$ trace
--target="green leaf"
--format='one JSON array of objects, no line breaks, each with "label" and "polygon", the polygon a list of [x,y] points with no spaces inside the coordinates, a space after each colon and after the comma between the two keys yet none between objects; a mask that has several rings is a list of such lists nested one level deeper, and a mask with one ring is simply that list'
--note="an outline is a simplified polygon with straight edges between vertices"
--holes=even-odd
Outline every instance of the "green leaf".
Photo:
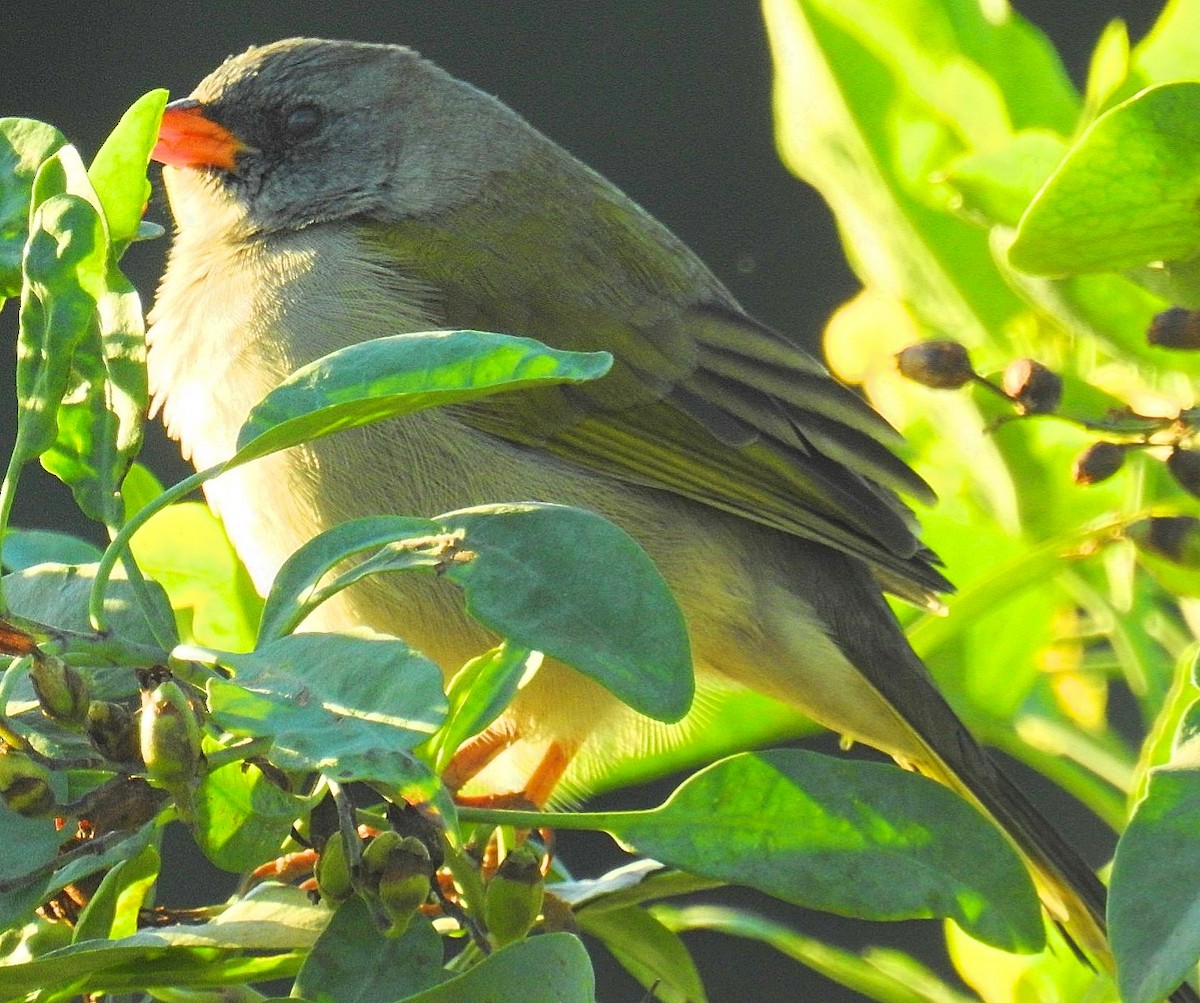
[{"label": "green leaf", "polygon": [[391,336],[351,345],[297,370],[270,393],[251,411],[237,438],[238,451],[232,462],[239,463],[338,431],[440,405],[461,403],[503,390],[515,390],[538,384],[579,382],[605,375],[613,361],[607,353],[580,353],[556,351],[529,339],[474,331],[451,331]]},{"label": "green leaf", "polygon": [[[429,538],[439,531],[431,520],[401,516],[379,516],[350,520],[320,534],[307,542],[291,555],[279,570],[264,604],[258,630],[259,645],[284,636],[295,630],[310,612],[331,595],[374,570],[373,566],[359,572],[358,568],[344,573],[332,582],[319,584],[334,567],[354,555],[400,541]],[[435,567],[438,559],[413,555],[418,564]],[[400,570],[404,563],[398,558],[387,570]]]},{"label": "green leaf", "polygon": [[35,180],[33,221],[25,251],[18,368],[18,444],[14,454],[19,463],[40,455],[46,468],[68,484],[84,512],[112,527],[121,524],[121,507],[116,493],[127,467],[140,448],[147,396],[141,304],[133,287],[116,268],[97,195],[74,148],[67,146],[43,164]]},{"label": "green leaf", "polygon": [[150,503],[164,492],[163,485],[156,475],[142,463],[134,461],[121,484],[122,497],[126,507],[125,514],[126,521],[142,508]]},{"label": "green leaf", "polygon": [[1196,852],[1196,838],[1200,828],[1200,702],[1188,709],[1177,735],[1175,750],[1168,764],[1150,769],[1145,797],[1137,807],[1116,848],[1110,885],[1109,908],[1110,939],[1117,964],[1118,982],[1124,1003],[1155,1003],[1193,972],[1200,954],[1200,857]]},{"label": "green leaf", "polygon": [[66,138],[54,127],[35,120],[20,118],[1,118],[0,123],[0,303],[7,297],[21,293],[21,259],[29,228],[30,206],[34,179],[42,163],[66,144]]},{"label": "green leaf", "polygon": [[35,209],[23,263],[25,280],[19,322],[17,374],[18,424],[14,455],[21,462],[35,458],[53,446],[58,432],[57,412],[70,384],[71,363],[76,347],[95,332],[97,300],[103,286],[108,254],[102,220],[88,200],[68,193],[49,197]]},{"label": "green leaf", "polygon": [[[139,594],[120,572],[112,578],[105,593],[104,607],[112,632],[114,648],[107,652],[95,645],[88,646],[89,665],[114,667],[122,671],[97,673],[93,680],[99,689],[92,695],[101,699],[119,699],[137,691],[128,656],[123,654],[119,644],[143,646],[145,655],[156,651],[164,660],[167,653],[161,649],[140,600],[149,600],[158,630],[172,628],[173,620],[166,594],[154,582],[147,582]],[[87,609],[97,565],[68,566],[56,564],[42,564],[7,575],[3,580],[5,598],[12,610],[22,616],[86,635],[92,635]]]},{"label": "green leaf", "polygon": [[1036,275],[1125,270],[1152,262],[1189,259],[1200,250],[1200,82],[1183,82],[1153,87],[1105,113],[1088,128],[1027,210],[1008,254],[1014,267]]},{"label": "green leaf", "polygon": [[291,995],[335,1003],[377,1003],[382,1000],[404,1000],[436,985],[444,979],[442,942],[428,920],[416,916],[400,938],[387,938],[380,933],[362,897],[354,896],[337,909],[307,958],[296,979]]},{"label": "green leaf", "polygon": [[1134,49],[1131,60],[1135,71],[1133,89],[1137,90],[1149,84],[1180,80],[1193,79],[1196,74],[1196,66],[1200,64],[1200,4],[1195,0],[1168,0],[1153,28]]},{"label": "green leaf", "polygon": [[81,342],[71,357],[70,384],[57,413],[58,430],[55,443],[41,455],[42,465],[70,487],[78,505],[89,516],[115,528],[122,523],[125,509],[117,493],[129,467],[141,448],[143,421],[148,402],[144,334],[140,299],[133,287],[114,267],[108,268],[105,285],[97,301],[96,325]]},{"label": "green leaf", "polygon": [[205,774],[194,795],[195,818],[192,830],[196,843],[215,866],[233,872],[248,871],[277,855],[294,822],[305,810],[305,799],[288,794],[266,779],[256,765],[238,760]]},{"label": "green leaf", "polygon": [[[422,520],[402,517],[370,517],[343,524],[310,541],[286,562],[266,603],[259,637],[266,639],[296,628],[312,609],[330,595],[372,573],[436,569],[464,590],[469,615],[517,646],[546,653],[590,675],[640,712],[662,720],[677,720],[688,710],[694,690],[686,627],[674,598],[646,553],[627,534],[595,513],[564,506],[527,503],[483,506]],[[379,546],[378,552],[321,584],[328,569],[352,555]],[[602,574],[580,574],[580,567],[602,567]]]},{"label": "green leaf", "polygon": [[[951,193],[934,180],[964,154],[998,149],[1017,127],[1068,131],[1073,121],[1071,88],[1051,49],[1009,10],[992,24],[975,3],[945,4],[922,0],[904,5],[833,0],[767,0],[764,9],[776,72],[775,107],[778,143],[787,167],[821,191],[837,218],[850,261],[865,285],[876,285],[904,303],[924,331],[979,346],[1023,309],[995,267],[985,230],[946,211]],[[971,59],[961,49],[969,40]]]},{"label": "green leaf", "polygon": [[1127,27],[1124,21],[1117,19],[1108,23],[1097,42],[1090,61],[1086,89],[1086,118],[1094,118],[1097,111],[1101,109],[1126,81],[1130,70],[1130,47]]},{"label": "green leaf", "polygon": [[450,762],[460,745],[468,739],[486,729],[509,705],[532,668],[540,664],[540,657],[529,650],[504,643],[469,661],[452,678],[446,688],[449,710],[445,723],[431,741],[435,771],[441,773]]},{"label": "green leaf", "polygon": [[594,1003],[594,977],[587,954],[578,938],[568,933],[551,933],[514,943],[490,955],[482,962],[461,975],[407,999],[405,1003],[500,1003],[518,999],[524,1003]]},{"label": "green leaf", "polygon": [[1035,955],[1017,955],[980,943],[949,922],[945,931],[948,953],[962,980],[986,1003],[1021,1003],[1037,1001],[1087,1001],[1091,1003],[1120,1003],[1112,974],[1097,971],[1081,960],[1057,928],[1047,927],[1048,949]]},{"label": "green leaf", "polygon": [[600,940],[627,971],[664,1003],[706,1003],[707,996],[691,955],[680,938],[650,913],[636,905],[619,909],[578,911],[576,918],[582,931]]},{"label": "green leaf", "polygon": [[926,778],[881,764],[837,759],[797,749],[735,755],[689,778],[656,810],[604,814],[601,825],[617,839],[656,859],[694,873],[755,888],[791,903],[844,915],[883,920],[925,917],[949,917],[977,938],[1008,950],[1033,952],[1043,945],[1043,930],[1037,898],[1024,866],[1008,842],[961,798]]},{"label": "green leaf", "polygon": [[74,931],[72,943],[95,939],[116,939],[136,933],[138,926],[138,914],[159,875],[160,857],[154,843],[149,843],[138,853],[114,866],[105,876],[81,915]]},{"label": "green leaf", "polygon": [[3,535],[3,566],[11,571],[21,571],[39,564],[52,563],[69,565],[95,563],[102,553],[95,544],[68,534],[50,530],[23,530],[9,527]]},{"label": "green leaf", "polygon": [[586,510],[554,505],[525,504],[480,506],[435,518],[450,533],[463,533],[458,558],[447,563],[443,575],[465,589],[468,612],[481,623],[522,647],[542,651],[592,677],[640,713],[664,721],[678,721],[689,709],[695,688],[685,620],[660,574],[635,541],[612,523]]},{"label": "green leaf", "polygon": [[990,223],[1016,226],[1031,200],[1062,159],[1068,148],[1066,142],[1056,133],[1041,128],[1017,132],[1008,144],[999,149],[969,154],[955,161],[947,170],[946,180],[962,199],[961,210],[969,214],[981,216]]},{"label": "green leaf", "polygon": [[181,632],[188,642],[234,651],[247,651],[254,647],[255,624],[263,604],[226,535],[222,523],[200,502],[178,502],[156,513],[133,537],[130,548],[140,568],[163,587],[174,609],[188,622]]},{"label": "green leaf", "polygon": [[235,681],[209,680],[209,709],[215,722],[235,735],[273,737],[272,762],[285,769],[318,770],[338,780],[370,780],[400,786],[421,770],[407,753],[439,727],[446,708],[439,669],[399,640],[381,635],[363,635],[307,633],[283,637],[248,655],[216,653],[217,661],[235,672]]},{"label": "green leaf", "polygon": [[169,95],[165,89],[156,89],[142,96],[122,116],[117,126],[101,146],[87,171],[102,204],[116,258],[137,233],[143,212],[151,191],[146,175],[150,154],[157,140],[159,125]]},{"label": "green leaf", "polygon": [[42,878],[20,883],[20,879],[36,868],[50,862],[56,857],[63,838],[51,818],[30,819],[17,814],[0,803],[0,880],[11,886],[0,894],[0,926],[7,928],[27,918],[46,898],[47,880]]},{"label": "green leaf", "polygon": [[[1079,98],[1060,55],[1045,34],[1008,5],[993,7],[986,3],[950,3],[941,0],[925,6],[952,21],[960,53],[952,48],[941,56],[952,65],[956,57],[970,59],[1000,90],[1014,129],[1042,127],[1067,135],[1074,129],[1079,110]],[[921,44],[926,29],[922,22],[929,14],[918,9],[911,17],[911,37]],[[954,107],[965,117],[971,117],[970,105],[960,100]],[[890,14],[895,5],[885,3],[876,5]]]},{"label": "green leaf", "polygon": [[1173,753],[1175,740],[1185,715],[1200,696],[1200,688],[1195,681],[1199,648],[1193,643],[1186,646],[1176,660],[1170,687],[1156,709],[1156,716],[1140,749],[1135,779],[1129,790],[1129,803],[1134,806],[1144,798],[1151,768],[1169,763]]},{"label": "green leaf", "polygon": [[[311,948],[331,916],[325,908],[311,904],[303,890],[265,883],[221,912],[217,918],[205,924],[171,926],[142,931],[122,939],[84,941],[44,955],[29,963],[0,966],[0,998],[11,999],[56,987],[95,984],[111,991],[147,985],[219,985],[241,981],[254,973],[254,960],[244,957],[251,952],[292,952]],[[258,980],[280,976],[283,972],[263,966]]]},{"label": "green leaf", "polygon": [[895,1003],[969,1003],[973,1000],[955,991],[909,956],[873,948],[859,955],[800,933],[770,919],[743,911],[712,905],[694,905],[681,908],[658,904],[651,909],[652,915],[670,929],[676,931],[698,929],[708,930],[761,942],[832,980],[871,999]]}]

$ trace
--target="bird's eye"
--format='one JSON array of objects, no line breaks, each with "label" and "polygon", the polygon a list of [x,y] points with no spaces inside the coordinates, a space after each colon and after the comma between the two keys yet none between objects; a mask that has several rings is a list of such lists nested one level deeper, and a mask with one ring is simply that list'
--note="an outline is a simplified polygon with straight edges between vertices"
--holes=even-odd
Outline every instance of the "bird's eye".
[{"label": "bird's eye", "polygon": [[301,141],[309,138],[317,132],[324,120],[323,112],[315,105],[306,103],[297,105],[286,112],[283,123],[286,136],[290,141]]}]

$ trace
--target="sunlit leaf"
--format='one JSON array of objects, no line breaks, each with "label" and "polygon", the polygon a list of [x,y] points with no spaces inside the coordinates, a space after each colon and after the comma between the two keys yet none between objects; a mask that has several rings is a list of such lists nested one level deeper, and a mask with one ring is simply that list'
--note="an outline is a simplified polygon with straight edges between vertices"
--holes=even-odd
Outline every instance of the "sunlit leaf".
[{"label": "sunlit leaf", "polygon": [[168,95],[166,90],[158,89],[148,93],[131,105],[112,132],[101,146],[87,172],[102,204],[115,254],[119,257],[121,252],[137,233],[145,206],[150,196],[150,185],[146,177],[149,155],[157,139],[159,124]]},{"label": "sunlit leaf", "polygon": [[189,642],[235,651],[245,651],[254,647],[254,627],[262,602],[226,535],[223,526],[207,507],[198,502],[181,502],[159,511],[140,529],[131,542],[132,553],[143,571],[162,586],[176,611],[186,611],[187,629],[185,635]]},{"label": "sunlit leaf", "polygon": [[1029,951],[1042,947],[1043,931],[1036,895],[1017,854],[998,832],[962,799],[923,777],[876,763],[840,760],[797,749],[733,756],[693,776],[656,810],[601,815],[601,826],[642,853],[697,874],[749,886],[796,904],[860,918],[889,919],[947,916],[980,939],[1008,950]]},{"label": "sunlit leaf", "polygon": [[107,873],[81,915],[74,932],[73,942],[98,939],[114,939],[135,934],[139,926],[139,914],[159,874],[161,860],[155,844],[149,843],[138,853],[120,862]]},{"label": "sunlit leaf", "polygon": [[969,1003],[968,999],[944,983],[910,956],[869,948],[860,955],[801,933],[765,917],[721,906],[697,905],[678,907],[663,904],[652,907],[651,913],[667,927],[677,931],[702,929],[761,942],[867,998],[894,1003]]},{"label": "sunlit leaf", "polygon": [[67,143],[65,137],[54,127],[39,121],[21,118],[2,118],[0,122],[0,303],[6,297],[19,295],[21,291],[21,258],[29,227],[30,203],[34,179],[41,164]]},{"label": "sunlit leaf", "polygon": [[543,383],[579,382],[603,376],[612,363],[607,353],[560,352],[528,339],[474,331],[445,331],[384,337],[348,346],[300,369],[272,391],[253,409],[239,433],[237,463],[337,431],[439,405],[461,403],[492,393]]},{"label": "sunlit leaf", "polygon": [[[6,1000],[58,986],[71,986],[98,976],[105,988],[128,986],[188,984],[217,986],[249,976],[252,981],[257,966],[261,978],[277,977],[284,973],[267,965],[255,966],[243,960],[249,952],[288,952],[311,948],[330,918],[328,910],[312,904],[303,891],[292,887],[264,884],[222,911],[217,918],[204,924],[176,925],[144,930],[118,940],[94,940],[77,943],[23,964],[0,966],[0,992]],[[294,970],[298,963],[293,960],[289,966]]]},{"label": "sunlit leaf", "polygon": [[1052,274],[1124,270],[1152,262],[1188,259],[1200,251],[1200,82],[1183,82],[1153,87],[1104,114],[1086,131],[1024,215],[1008,257],[1015,267],[1036,274]]},{"label": "sunlit leaf", "polygon": [[512,700],[531,667],[540,664],[540,657],[526,649],[503,644],[469,661],[451,679],[446,688],[449,711],[445,724],[434,737],[435,745],[434,768],[440,771],[448,765],[458,747],[469,738],[481,732],[499,716]]},{"label": "sunlit leaf", "polygon": [[215,866],[234,872],[247,871],[277,856],[296,819],[305,811],[304,800],[279,789],[253,763],[233,762],[205,774],[193,796],[195,816],[192,828],[197,844]]}]

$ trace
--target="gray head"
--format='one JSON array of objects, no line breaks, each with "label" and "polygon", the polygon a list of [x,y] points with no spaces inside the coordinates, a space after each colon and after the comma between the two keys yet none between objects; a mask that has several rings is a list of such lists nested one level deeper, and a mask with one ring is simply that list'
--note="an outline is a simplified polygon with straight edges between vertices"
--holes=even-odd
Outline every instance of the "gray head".
[{"label": "gray head", "polygon": [[194,164],[168,179],[174,205],[183,190],[197,184],[224,201],[231,200],[252,229],[263,232],[300,228],[318,222],[359,216],[382,220],[420,216],[470,198],[490,175],[516,165],[534,146],[558,150],[510,109],[403,47],[330,40],[290,39],[249,50],[228,60],[198,85],[190,99],[200,103],[203,117],[231,132],[242,145],[231,168]]}]

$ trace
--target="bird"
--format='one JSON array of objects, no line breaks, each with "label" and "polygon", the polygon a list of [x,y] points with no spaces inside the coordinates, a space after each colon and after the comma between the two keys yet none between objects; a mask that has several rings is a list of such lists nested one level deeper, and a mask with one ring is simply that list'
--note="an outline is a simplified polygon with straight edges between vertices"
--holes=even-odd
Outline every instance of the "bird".
[{"label": "bird", "polygon": [[[286,557],[314,535],[350,518],[386,513],[430,515],[488,502],[537,501],[581,506],[610,519],[640,543],[674,591],[687,624],[702,720],[704,694],[735,686],[758,691],[959,791],[992,819],[1022,852],[1049,913],[1091,957],[1107,958],[1104,885],[963,726],[906,640],[883,592],[930,607],[950,588],[902,496],[932,504],[929,485],[893,453],[901,436],[859,396],[791,341],[752,318],[692,251],[636,203],[505,105],[403,46],[298,38],[255,47],[231,57],[164,113],[156,150],[176,227],[150,318],[148,364],[155,409],[198,469],[227,460],[250,409],[294,369],[367,338],[454,328],[527,336],[559,349],[609,351],[610,374],[589,384],[540,388],[417,413],[345,432],[227,471],[204,488],[258,589],[265,594]],[[675,732],[645,719],[572,667],[548,659],[496,724],[458,750],[446,783],[546,804],[568,776],[584,786],[615,750],[634,755]],[[316,609],[305,628],[337,630],[363,625],[403,637],[450,674],[495,643],[444,578],[391,575],[363,581]]]}]

